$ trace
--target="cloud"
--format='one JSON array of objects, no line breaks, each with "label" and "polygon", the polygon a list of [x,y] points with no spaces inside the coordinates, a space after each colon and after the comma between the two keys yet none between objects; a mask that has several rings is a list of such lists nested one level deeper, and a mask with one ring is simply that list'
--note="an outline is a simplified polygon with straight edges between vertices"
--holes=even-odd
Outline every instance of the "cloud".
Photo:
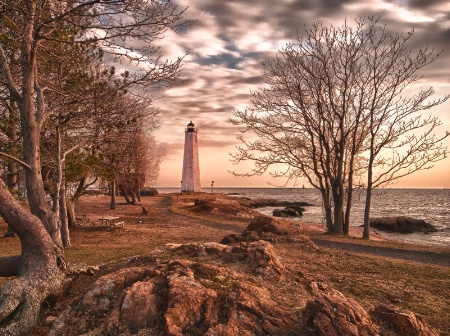
[{"label": "cloud", "polygon": [[[233,0],[223,1],[201,0],[172,0],[182,8],[189,7],[185,16],[198,20],[192,27],[178,34],[169,31],[159,43],[164,55],[171,59],[186,55],[181,73],[186,82],[165,92],[164,97],[155,103],[160,109],[161,127],[156,134],[158,140],[167,144],[167,158],[162,167],[164,184],[178,185],[181,168],[185,125],[192,120],[199,129],[201,152],[201,171],[211,171],[220,161],[220,171],[215,178],[225,181],[229,175],[226,170],[238,170],[229,163],[228,153],[239,143],[235,136],[240,132],[228,121],[235,109],[242,109],[251,104],[251,93],[265,86],[261,62],[272,57],[290,41],[294,40],[314,21],[321,20],[327,25],[331,24],[339,26],[345,21],[352,24],[355,19],[381,16],[381,21],[391,31],[397,33],[416,30],[410,45],[415,51],[428,45],[438,52],[442,51],[440,57],[422,71],[423,79],[414,88],[433,86],[440,95],[450,91],[450,5],[449,1],[429,0],[365,0],[281,0],[276,2],[267,0]],[[436,111],[448,123],[448,104]],[[262,186],[260,178],[257,183]]]}]

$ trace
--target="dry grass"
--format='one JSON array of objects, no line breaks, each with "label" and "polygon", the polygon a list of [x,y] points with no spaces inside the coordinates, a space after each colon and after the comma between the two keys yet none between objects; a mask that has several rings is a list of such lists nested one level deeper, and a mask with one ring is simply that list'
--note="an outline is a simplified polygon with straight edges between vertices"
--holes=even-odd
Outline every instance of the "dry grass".
[{"label": "dry grass", "polygon": [[[391,303],[419,314],[433,327],[443,335],[450,335],[450,321],[447,316],[450,309],[450,267],[436,266],[420,263],[329,249],[311,250],[296,242],[280,242],[274,244],[277,253],[291,274],[301,275],[306,285],[309,281],[320,281],[326,283],[359,301],[368,310],[381,303]],[[249,220],[245,218],[233,218],[232,214],[227,214],[210,211],[203,213],[193,212],[193,196],[182,196],[178,199],[174,194],[171,201],[167,196],[147,197],[143,198],[142,203],[150,212],[144,216],[140,206],[118,205],[115,211],[108,210],[109,199],[104,196],[86,197],[82,199],[78,208],[78,214],[86,213],[92,222],[104,215],[115,215],[125,220],[125,229],[105,229],[98,226],[88,226],[78,227],[71,230],[71,239],[72,247],[65,252],[68,263],[84,263],[90,265],[98,265],[135,255],[148,254],[155,248],[166,243],[175,243],[219,241],[227,234],[241,232],[246,226]],[[317,238],[347,243],[399,248],[410,250],[443,251],[435,248],[401,245],[397,242],[381,241],[365,241],[354,238],[319,234],[314,230],[308,230],[309,234]],[[20,253],[20,244],[18,238],[2,238],[0,242],[0,256],[12,255]],[[87,278],[77,284],[77,292],[82,291],[95,277]],[[279,295],[289,295],[288,291],[284,292],[281,284],[273,283],[274,291]],[[0,220],[0,236],[6,229],[6,224]]]}]

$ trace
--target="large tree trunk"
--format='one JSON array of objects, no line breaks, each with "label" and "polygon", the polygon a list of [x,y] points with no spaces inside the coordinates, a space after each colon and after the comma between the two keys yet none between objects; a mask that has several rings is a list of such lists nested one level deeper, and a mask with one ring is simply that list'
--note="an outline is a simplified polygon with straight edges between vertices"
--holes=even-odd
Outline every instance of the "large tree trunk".
[{"label": "large tree trunk", "polygon": [[63,183],[62,182],[60,192],[59,205],[61,225],[61,234],[62,238],[63,246],[66,249],[70,247],[71,245],[70,240],[70,236],[68,222],[67,208],[66,199],[67,201],[66,195],[65,184]]},{"label": "large tree trunk", "polygon": [[329,197],[328,192],[324,189],[326,188],[321,188],[323,189],[320,189],[321,194],[323,203],[323,207],[325,214],[326,223],[327,229],[327,233],[329,233],[333,232],[333,226],[332,211]]},{"label": "large tree trunk", "polygon": [[[369,240],[370,238],[370,211],[371,205],[372,189],[372,185],[371,181],[369,181],[366,192],[366,197],[364,213],[364,222],[363,239],[365,239]],[[370,175],[372,175],[370,167],[369,169]]]},{"label": "large tree trunk", "polygon": [[[44,98],[41,89],[34,89],[37,85],[35,82],[35,71],[28,68],[33,68],[33,64],[24,64],[23,97],[18,103],[21,116],[21,125],[23,137],[23,152],[24,160],[28,167],[26,171],[26,184],[28,201],[32,214],[38,217],[44,225],[51,238],[58,246],[62,246],[60,230],[59,213],[53,212],[46,200],[46,196],[42,178],[40,156],[40,135],[45,113],[43,103]],[[35,108],[35,93],[37,102],[38,109]],[[31,59],[30,62],[35,64],[36,60]]]},{"label": "large tree trunk", "polygon": [[42,301],[48,297],[60,293],[65,273],[65,263],[62,250],[53,241],[39,219],[25,210],[10,193],[1,179],[0,182],[0,214],[3,218],[14,230],[20,239],[22,247],[22,252],[20,256],[0,258],[0,276],[16,276],[16,278],[8,282],[0,287],[0,335],[25,335],[36,324]]},{"label": "large tree trunk", "polygon": [[339,181],[338,185],[334,185],[332,188],[333,190],[332,192],[333,196],[334,212],[333,217],[334,221],[333,232],[336,233],[341,234],[343,233],[344,207],[344,201],[343,188],[341,183]]},{"label": "large tree trunk", "polygon": [[111,199],[110,206],[110,210],[115,210],[116,208],[116,198],[115,200],[116,194],[116,183],[114,179],[112,179],[111,183],[110,181]]},{"label": "large tree trunk", "polygon": [[57,126],[56,131],[57,144],[56,163],[57,163],[55,189],[53,200],[53,212],[58,215],[60,224],[60,232],[62,243],[63,248],[70,248],[70,236],[68,228],[67,214],[66,199],[65,190],[64,173],[64,169],[65,155],[62,150],[61,131]]},{"label": "large tree trunk", "polygon": [[[372,153],[371,154],[369,158],[367,178],[367,185],[365,205],[364,214],[364,222],[363,239],[365,239],[369,240],[370,238],[370,217],[371,201],[373,185],[373,165],[374,157]],[[372,140],[371,147],[372,149],[373,147],[373,142]]]},{"label": "large tree trunk", "polygon": [[140,184],[141,183],[137,182],[136,191],[136,196],[138,201],[141,202],[141,189]]},{"label": "large tree trunk", "polygon": [[128,196],[127,190],[126,190],[122,184],[120,184],[119,187],[119,189],[127,204],[133,204],[129,197]]},{"label": "large tree trunk", "polygon": [[76,226],[75,213],[75,205],[73,201],[69,198],[67,199],[66,200],[66,209],[68,225],[69,228],[72,228]]},{"label": "large tree trunk", "polygon": [[70,198],[66,198],[66,205],[68,221],[68,227],[71,228],[76,226],[75,213],[77,204],[82,195],[84,190],[91,185],[92,185],[97,181],[96,177],[91,183],[87,184],[86,183],[86,177],[84,177],[80,179],[80,180],[74,195]]},{"label": "large tree trunk", "polygon": [[135,191],[131,192],[131,196],[132,200],[131,198],[131,203],[132,205],[136,205],[138,203],[136,202],[137,198],[135,192],[133,192]]}]

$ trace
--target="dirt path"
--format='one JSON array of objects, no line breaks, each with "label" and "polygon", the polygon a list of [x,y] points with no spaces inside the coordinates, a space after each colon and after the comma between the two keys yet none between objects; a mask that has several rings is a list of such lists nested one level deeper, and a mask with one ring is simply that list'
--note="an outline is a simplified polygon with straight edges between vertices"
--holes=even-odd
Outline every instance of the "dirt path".
[{"label": "dirt path", "polygon": [[450,267],[450,253],[443,253],[423,251],[408,250],[391,248],[387,247],[371,246],[356,244],[351,244],[347,243],[324,240],[317,238],[312,238],[312,241],[318,246],[323,248],[338,249],[353,253],[360,253],[381,256],[429,264]]}]

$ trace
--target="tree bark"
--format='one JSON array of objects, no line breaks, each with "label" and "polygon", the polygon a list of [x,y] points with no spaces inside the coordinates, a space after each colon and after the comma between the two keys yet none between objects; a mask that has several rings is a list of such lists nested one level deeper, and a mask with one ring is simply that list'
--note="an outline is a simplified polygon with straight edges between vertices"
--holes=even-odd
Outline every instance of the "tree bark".
[{"label": "tree bark", "polygon": [[141,202],[141,191],[140,184],[141,183],[137,182],[136,191],[136,195],[138,202]]},{"label": "tree bark", "polygon": [[76,213],[76,206],[80,198],[83,194],[83,191],[89,186],[93,184],[97,181],[97,178],[93,179],[95,180],[88,184],[86,184],[86,177],[82,177],[80,180],[74,195],[70,198],[66,198],[66,205],[68,221],[68,227],[71,228],[76,226],[76,219],[75,221]]},{"label": "tree bark", "polygon": [[127,191],[121,183],[119,186],[119,188],[120,192],[124,198],[127,204],[133,204],[133,203],[132,199],[131,201],[128,195]]},{"label": "tree bark", "polygon": [[69,198],[70,199],[66,199],[66,209],[68,225],[69,228],[72,228],[76,226],[75,215],[75,206],[74,201]]},{"label": "tree bark", "polygon": [[1,275],[18,275],[15,279],[8,282],[0,287],[0,335],[25,335],[36,324],[39,314],[41,304],[48,296],[59,294],[62,289],[62,285],[65,273],[66,264],[63,257],[63,251],[51,238],[39,218],[27,212],[15,199],[10,193],[0,178],[0,214],[9,225],[14,229],[21,241],[22,249],[22,256],[0,258]]},{"label": "tree bark", "polygon": [[115,210],[116,208],[116,198],[115,200],[116,194],[116,184],[114,179],[112,179],[110,183],[111,195],[110,210]]},{"label": "tree bark", "polygon": [[363,239],[365,239],[369,240],[370,238],[370,210],[371,206],[372,188],[373,187],[372,182],[372,174],[373,174],[372,170],[371,165],[369,165],[368,174],[368,183],[366,192],[366,196],[364,214],[364,222]]},{"label": "tree bark", "polygon": [[135,191],[131,192],[131,196],[132,200],[131,198],[131,203],[132,205],[136,205],[138,203],[136,202],[137,198],[135,192],[133,192]]},{"label": "tree bark", "polygon": [[70,237],[68,222],[67,208],[66,199],[66,194],[65,185],[63,182],[61,185],[59,202],[59,206],[61,225],[61,231],[62,241],[64,249],[71,248]]},{"label": "tree bark", "polygon": [[16,237],[16,235],[14,231],[9,224],[8,226],[7,224],[7,231],[5,233],[3,237],[5,238],[8,237]]}]

